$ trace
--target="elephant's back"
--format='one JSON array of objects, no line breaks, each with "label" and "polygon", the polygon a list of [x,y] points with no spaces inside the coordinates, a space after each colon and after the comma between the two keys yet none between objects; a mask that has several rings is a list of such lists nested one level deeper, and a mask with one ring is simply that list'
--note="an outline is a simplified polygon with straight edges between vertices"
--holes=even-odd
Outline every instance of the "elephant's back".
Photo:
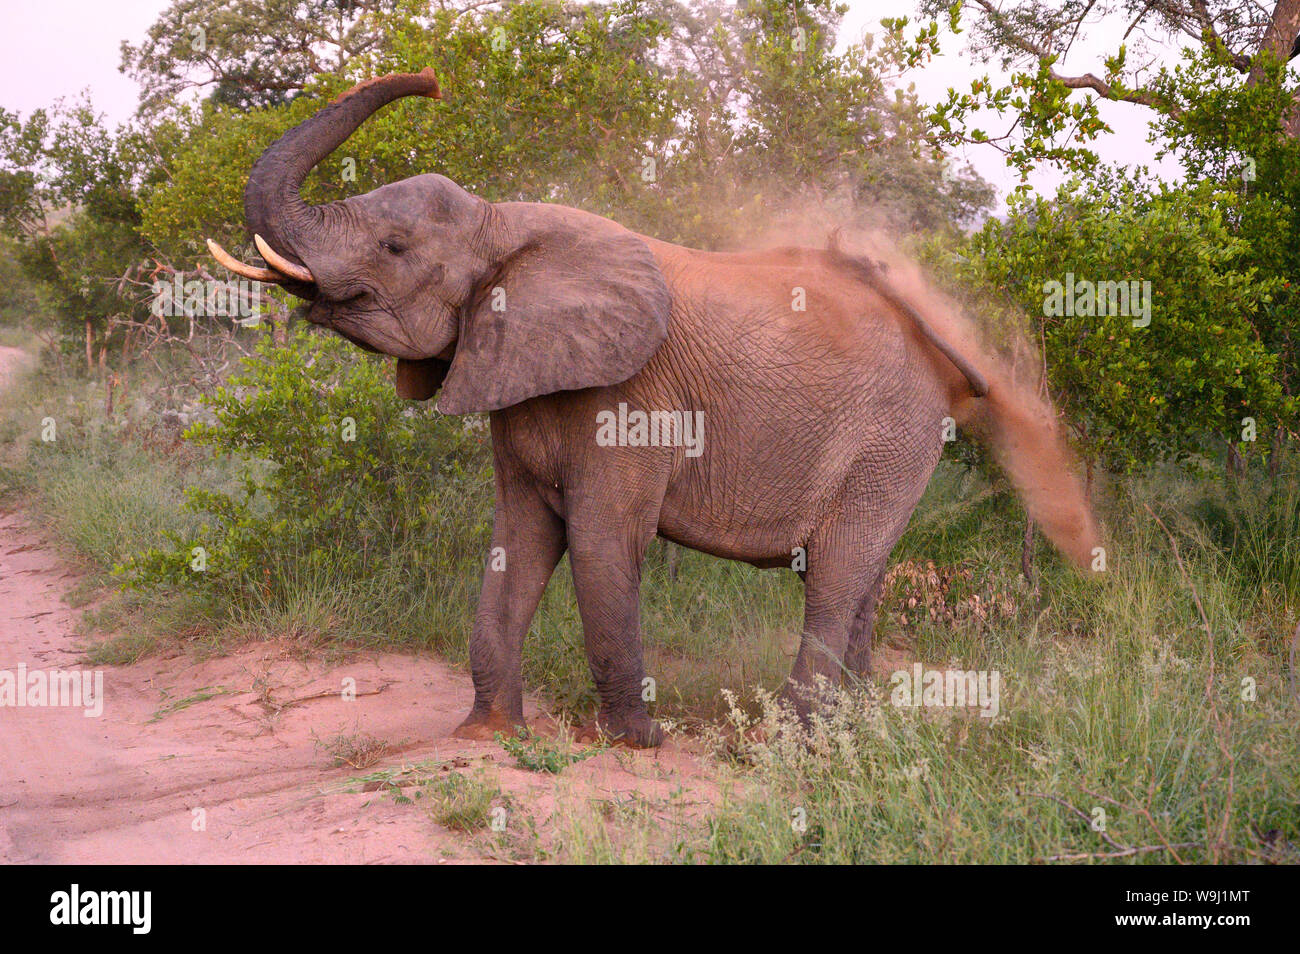
[{"label": "elephant's back", "polygon": [[704,453],[676,461],[663,512],[664,535],[706,552],[759,563],[780,562],[841,504],[846,485],[871,481],[871,462],[883,469],[917,469],[932,456],[946,408],[946,391],[922,349],[892,310],[874,291],[827,266],[819,255],[791,254],[770,262],[757,255],[700,254],[701,258],[669,264],[665,271],[674,299],[668,341],[641,374],[647,400],[704,412]]}]

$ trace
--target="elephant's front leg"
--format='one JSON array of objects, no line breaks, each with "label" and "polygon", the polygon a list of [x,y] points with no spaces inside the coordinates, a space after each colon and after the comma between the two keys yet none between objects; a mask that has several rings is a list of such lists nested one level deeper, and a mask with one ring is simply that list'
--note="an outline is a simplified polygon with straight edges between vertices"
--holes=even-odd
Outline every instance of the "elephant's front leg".
[{"label": "elephant's front leg", "polygon": [[459,738],[490,739],[496,731],[509,733],[524,723],[522,683],[522,645],[546,585],[565,548],[564,524],[531,487],[507,481],[507,475],[498,461],[498,486],[493,535],[470,644],[470,660],[475,692],[473,709],[454,734]]},{"label": "elephant's front leg", "polygon": [[585,529],[571,522],[569,528],[570,556],[578,606],[584,629],[585,648],[601,702],[596,724],[607,737],[633,747],[658,747],[664,738],[660,726],[650,718],[643,695],[644,665],[639,620],[639,588],[643,555],[654,532],[654,520],[648,520],[633,528],[608,524]]}]

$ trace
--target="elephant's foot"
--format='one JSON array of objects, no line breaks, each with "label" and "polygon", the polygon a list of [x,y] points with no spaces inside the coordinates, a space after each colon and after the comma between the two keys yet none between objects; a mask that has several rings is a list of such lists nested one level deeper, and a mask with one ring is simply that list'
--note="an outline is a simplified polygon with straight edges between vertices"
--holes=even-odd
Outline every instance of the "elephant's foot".
[{"label": "elephant's foot", "polygon": [[452,736],[460,739],[478,741],[492,741],[497,732],[511,737],[527,726],[522,718],[511,718],[498,708],[494,707],[486,713],[474,711],[453,731]]},{"label": "elephant's foot", "polygon": [[629,715],[616,715],[600,714],[594,725],[578,730],[576,740],[584,742],[594,742],[602,740],[630,748],[638,749],[659,748],[664,742],[664,733],[659,724],[643,712]]},{"label": "elephant's foot", "polygon": [[782,720],[792,714],[802,726],[807,727],[810,723],[811,716],[815,706],[815,691],[803,682],[796,682],[791,676],[777,696],[777,705],[782,714]]}]

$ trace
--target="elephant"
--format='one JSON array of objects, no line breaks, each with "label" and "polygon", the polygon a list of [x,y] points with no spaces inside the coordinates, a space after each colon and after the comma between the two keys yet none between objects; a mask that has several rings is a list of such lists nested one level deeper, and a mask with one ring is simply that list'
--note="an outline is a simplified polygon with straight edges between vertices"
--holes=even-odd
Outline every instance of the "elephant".
[{"label": "elephant", "polygon": [[442,97],[432,69],[363,81],[279,138],[254,162],[244,193],[245,224],[267,266],[248,265],[208,242],[217,260],[245,277],[278,283],[309,303],[305,317],[367,350],[396,358],[395,388],[404,399],[429,400],[444,414],[489,414],[495,489],[492,553],[485,566],[469,651],[475,701],[455,735],[473,740],[524,728],[521,650],[545,587],[562,556],[568,552],[587,657],[599,698],[595,725],[606,737],[632,747],[658,747],[664,734],[643,700],[644,665],[638,606],[643,557],[655,535],[713,556],[799,571],[805,595],[803,634],[783,696],[805,718],[811,705],[806,686],[870,674],[873,620],[887,561],[942,454],[946,418],[981,428],[1033,515],[1059,550],[1083,566],[1096,542],[1096,527],[1052,415],[1018,407],[1017,391],[987,355],[963,353],[874,262],[828,246],[704,252],[641,236],[604,217],[558,204],[483,201],[438,173],[421,174],[339,201],[311,206],[299,194],[306,175],[376,111],[402,96]]}]

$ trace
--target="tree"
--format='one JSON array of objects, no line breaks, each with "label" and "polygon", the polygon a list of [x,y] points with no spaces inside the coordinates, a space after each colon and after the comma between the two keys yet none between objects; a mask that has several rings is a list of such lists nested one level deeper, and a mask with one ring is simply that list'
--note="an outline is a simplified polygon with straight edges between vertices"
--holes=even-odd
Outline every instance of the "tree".
[{"label": "tree", "polygon": [[[1102,99],[1126,104],[1149,113],[1152,141],[1182,161],[1191,187],[1207,186],[1217,227],[1241,243],[1236,268],[1273,291],[1231,320],[1246,320],[1259,349],[1279,355],[1274,372],[1283,393],[1294,396],[1300,379],[1300,300],[1290,282],[1300,267],[1300,183],[1300,83],[1286,64],[1300,52],[1300,0],[1281,0],[1270,7],[1244,0],[1019,0],[996,4],[986,0],[921,0],[924,15],[945,14],[951,30],[972,27],[971,49],[986,61],[998,58],[1012,76],[1001,86],[985,76],[973,79],[969,91],[953,89],[932,115],[943,142],[982,142],[1000,149],[1023,176],[1038,163],[1049,162],[1084,175],[1097,175],[1098,159],[1090,144],[1108,128],[1096,109]],[[1123,37],[1093,70],[1067,71],[1062,63],[1098,21],[1125,25]],[[1289,412],[1274,421],[1274,447],[1295,427],[1295,402],[1286,402]],[[1002,135],[992,135],[975,125],[980,115],[1011,117]],[[1237,463],[1236,447],[1230,447],[1230,464]]]},{"label": "tree", "polygon": [[950,227],[973,221],[991,205],[991,188],[967,170],[950,170],[929,147],[925,120],[913,93],[900,85],[905,72],[916,62],[898,23],[883,20],[881,31],[835,53],[836,39],[846,7],[826,0],[757,0],[732,8],[707,2],[678,7],[668,16],[673,28],[663,56],[690,80],[679,112],[682,144],[675,165],[694,194],[694,216],[715,222],[699,244],[731,245],[784,217],[826,228],[829,223],[887,226],[903,232]]},{"label": "tree", "polygon": [[[955,31],[961,21],[973,26],[970,49],[986,62],[998,58],[1006,69],[1016,69],[1010,89],[977,79],[969,95],[954,92],[947,105],[963,115],[978,105],[992,106],[1000,115],[1012,106],[1022,130],[1022,151],[1050,158],[1048,132],[1090,138],[1104,129],[1095,111],[1096,98],[1139,105],[1165,115],[1178,115],[1180,84],[1173,68],[1159,61],[1180,41],[1185,54],[1208,56],[1228,67],[1245,87],[1277,78],[1275,67],[1300,54],[1300,0],[1278,0],[1271,6],[1251,0],[1012,0],[998,3],[988,0],[921,0],[923,16],[946,16]],[[1126,26],[1121,41],[1094,70],[1063,72],[1058,67],[1093,26],[1104,21]],[[1300,90],[1292,89],[1278,130],[1291,137],[1300,135]],[[1064,117],[1081,123],[1075,128],[1056,122]],[[1080,104],[1076,91],[1088,94]]]},{"label": "tree", "polygon": [[141,109],[146,115],[169,111],[182,103],[184,94],[195,90],[212,103],[244,109],[284,103],[303,90],[311,78],[320,74],[340,74],[353,59],[371,53],[382,44],[388,16],[398,8],[419,9],[407,0],[177,0],[161,14],[139,46],[123,41],[121,69],[142,85]]},{"label": "tree", "polygon": [[29,237],[48,227],[38,170],[49,133],[47,111],[37,110],[24,122],[19,115],[0,108],[0,227],[6,235],[16,239]]},{"label": "tree", "polygon": [[43,299],[71,338],[83,343],[87,368],[95,364],[97,344],[102,359],[112,318],[143,312],[145,305],[130,282],[147,251],[140,237],[135,188],[145,175],[139,137],[130,127],[110,131],[85,97],[71,104],[59,103],[51,110],[36,110],[24,123],[15,114],[0,114],[0,221],[27,276],[45,289]]},{"label": "tree", "polygon": [[1014,200],[1007,221],[990,220],[950,266],[959,283],[1008,292],[1030,320],[1029,333],[1042,344],[1052,396],[1063,409],[1089,461],[1122,471],[1164,459],[1183,460],[1211,448],[1213,439],[1236,444],[1267,432],[1295,414],[1295,401],[1286,396],[1277,375],[1279,359],[1255,335],[1252,318],[1271,304],[1282,283],[1250,266],[1251,245],[1233,233],[1234,195],[1215,192],[1209,185],[1179,188],[1136,183],[1106,168],[1094,184],[1067,183],[1053,201],[1022,196]]}]

